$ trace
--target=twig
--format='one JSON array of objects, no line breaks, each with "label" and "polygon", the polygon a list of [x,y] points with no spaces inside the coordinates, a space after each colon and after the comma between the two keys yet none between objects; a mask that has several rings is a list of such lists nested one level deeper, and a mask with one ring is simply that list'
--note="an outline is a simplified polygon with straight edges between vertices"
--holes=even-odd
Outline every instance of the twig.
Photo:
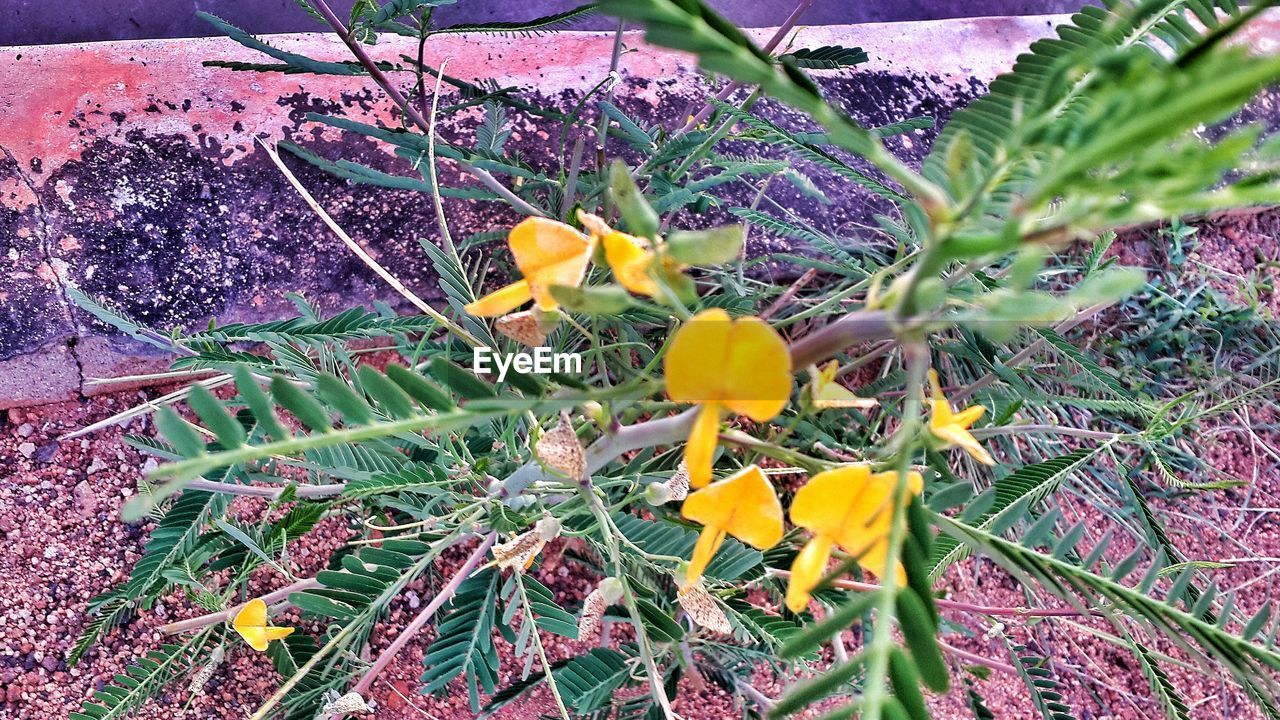
[{"label": "twig", "polygon": [[[235,495],[267,498],[272,500],[277,499],[284,493],[287,488],[261,485],[246,485],[218,482],[201,479],[197,479],[188,482],[183,489]],[[345,487],[345,483],[295,486],[295,496],[304,499],[312,499],[332,496],[341,494]]]},{"label": "twig", "polygon": [[1006,664],[969,651],[958,648],[939,640],[939,646],[948,652],[971,663],[981,666],[1007,673],[1018,675],[1018,670],[1011,665]]},{"label": "twig", "polygon": [[[1080,311],[1074,316],[1056,325],[1053,330],[1059,334],[1064,333],[1084,322],[1103,310],[1108,304],[1097,304]],[[951,400],[955,403],[960,403],[981,389],[986,387],[997,379],[997,375],[993,372],[986,374],[967,387],[958,391],[951,396]],[[1020,364],[1045,347],[1047,341],[1043,338],[1039,338],[1025,348],[1014,355],[1004,363],[1005,367],[1011,367]]]},{"label": "twig", "polygon": [[[1033,608],[1010,606],[988,606],[940,598],[935,600],[938,607],[965,612],[993,616],[1032,617],[1077,617],[1087,614],[1072,608]],[[835,580],[830,583],[833,587],[864,592],[875,592],[882,589],[881,585],[850,580]],[[769,573],[788,580],[792,576],[790,571],[770,568]]]},{"label": "twig", "polygon": [[284,163],[273,148],[260,140],[260,144],[277,167],[309,206],[354,254],[384,280],[389,285],[421,311],[465,341],[474,346],[480,343],[470,333],[433,308],[411,291],[397,278],[371,256],[342,229],[306,189]]},{"label": "twig", "polygon": [[783,308],[785,304],[795,297],[798,292],[816,277],[817,273],[817,268],[810,268],[803,273],[795,282],[766,309],[759,316],[760,319],[767,320]]},{"label": "twig", "polygon": [[368,689],[376,677],[431,619],[435,612],[453,597],[460,586],[482,561],[497,538],[494,532],[490,532],[449,581],[422,611],[400,633],[365,672],[352,690],[363,695]]},{"label": "twig", "polygon": [[[803,13],[807,11],[812,4],[813,0],[800,0],[796,7],[767,43],[762,48],[766,54],[773,52],[791,30],[795,27]],[[671,140],[681,137],[703,122],[711,115],[715,108],[715,104],[709,101],[704,104],[702,108],[681,127],[672,134]],[[742,82],[732,81],[715,96],[716,101],[724,102],[743,86]]]},{"label": "twig", "polygon": [[[349,31],[324,0],[313,0],[313,6],[324,18],[375,82],[412,122],[425,132],[429,132],[429,124],[423,116],[413,105],[391,82],[358,42],[351,35]],[[546,216],[544,212],[528,203],[514,194],[486,171],[462,162],[462,168],[515,208],[528,215]]]},{"label": "twig", "polygon": [[[208,614],[164,625],[159,629],[166,634],[175,634],[208,626],[217,623],[230,621],[249,601],[226,610]],[[260,597],[266,604],[270,605],[285,599],[292,593],[321,587],[320,583],[312,578],[297,581]]]}]

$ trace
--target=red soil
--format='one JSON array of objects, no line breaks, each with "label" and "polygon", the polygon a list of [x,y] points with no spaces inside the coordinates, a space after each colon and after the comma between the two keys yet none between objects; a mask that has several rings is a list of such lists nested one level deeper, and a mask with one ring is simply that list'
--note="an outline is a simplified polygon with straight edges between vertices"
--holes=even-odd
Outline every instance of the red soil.
[{"label": "red soil", "polygon": [[[124,433],[148,434],[153,430],[147,417],[59,444],[55,438],[158,394],[152,389],[0,414],[0,531],[6,539],[0,557],[0,718],[63,718],[134,659],[162,643],[161,624],[200,613],[188,601],[175,594],[111,633],[75,667],[67,668],[65,656],[85,626],[87,600],[125,580],[139,557],[149,526],[122,524],[118,509],[137,487],[149,461],[121,441]],[[1237,589],[1236,606],[1248,615],[1267,602],[1276,587],[1280,539],[1276,474],[1279,440],[1275,417],[1256,410],[1203,432],[1195,441],[1203,460],[1248,485],[1240,490],[1195,494],[1167,502],[1153,501],[1175,543],[1196,559],[1244,558],[1229,569],[1211,571],[1221,589]],[[995,629],[978,616],[949,612],[948,619],[971,630],[971,638],[950,632],[947,643],[1007,663],[1002,634],[1049,657],[1069,703],[1080,717],[1146,718],[1162,716],[1131,653],[1089,634],[1088,629],[1111,630],[1100,621],[1054,620],[1030,623],[1018,618]],[[226,718],[246,716],[280,681],[263,655],[238,652],[222,665],[201,696],[190,699],[183,680],[142,711],[145,718]],[[1242,275],[1276,282],[1278,215],[1269,213],[1236,219],[1223,228],[1202,232],[1197,258],[1228,272],[1216,284],[1232,291]],[[429,631],[409,646],[374,686],[380,718],[471,718],[464,691],[438,698],[418,695],[417,682]],[[1163,666],[1197,718],[1259,716],[1251,703],[1219,672],[1165,662]],[[945,581],[951,598],[984,605],[1025,606],[1024,589],[987,560],[970,560],[953,568]],[[999,670],[974,685],[997,717],[1031,717],[1028,693],[1018,678]],[[565,607],[576,609],[593,582],[552,546],[538,572]],[[674,707],[687,718],[726,718],[741,714],[732,697],[686,677]],[[339,523],[324,522],[290,552],[300,572],[316,568],[347,532]],[[389,644],[430,590],[419,580],[396,603],[374,636],[374,653]],[[555,710],[544,690],[499,712],[498,718],[528,718]],[[937,717],[968,717],[962,686],[932,703]],[[1095,507],[1072,495],[1063,495],[1068,514],[1093,521],[1092,528],[1109,526]],[[552,661],[590,649],[586,644],[544,637]],[[1140,245],[1126,244],[1125,261],[1156,265],[1162,260]],[[518,676],[520,663],[511,660],[511,648],[498,639],[504,658],[504,683]],[[761,676],[756,685],[765,695],[777,696],[786,682]],[[257,578],[262,592],[281,584],[266,569]],[[1151,649],[1183,657],[1175,648],[1138,638]],[[460,564],[464,549],[448,554],[444,566]],[[260,511],[251,501],[241,504],[243,513]],[[1083,547],[1099,540],[1096,529],[1085,538]],[[1116,542],[1117,557],[1129,549]],[[1276,310],[1275,296],[1263,300]]]}]

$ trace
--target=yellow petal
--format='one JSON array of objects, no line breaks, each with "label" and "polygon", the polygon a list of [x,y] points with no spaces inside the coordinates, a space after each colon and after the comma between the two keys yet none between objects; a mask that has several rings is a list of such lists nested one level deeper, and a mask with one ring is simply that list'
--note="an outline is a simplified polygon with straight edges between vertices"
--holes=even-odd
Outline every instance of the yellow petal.
[{"label": "yellow petal", "polygon": [[466,312],[476,317],[494,317],[503,315],[517,308],[530,300],[532,296],[529,284],[525,279],[501,288],[465,306]]},{"label": "yellow petal", "polygon": [[642,246],[637,239],[629,235],[615,231],[604,235],[603,242],[606,260],[616,278],[628,291],[652,297],[658,295],[658,285],[648,274],[654,258],[654,253]]},{"label": "yellow petal", "polygon": [[810,394],[813,405],[818,409],[855,407],[862,408],[867,408],[879,405],[877,400],[859,397],[836,381],[839,365],[837,361],[833,360],[821,368],[810,366],[809,371],[811,377]]},{"label": "yellow petal", "polygon": [[264,601],[258,597],[247,603],[236,615],[233,621],[233,627],[238,630],[242,628],[264,627],[267,622],[267,607]]},{"label": "yellow petal", "polygon": [[530,291],[538,307],[543,310],[554,310],[559,306],[550,293],[550,287],[558,285],[576,287],[581,284],[592,253],[592,240],[566,224],[545,218],[530,217],[513,227],[507,240],[518,267],[528,282]]},{"label": "yellow petal", "polygon": [[952,409],[942,390],[937,371],[930,368],[928,375],[932,391],[931,405],[932,409],[930,421],[931,429],[947,425],[952,422]]},{"label": "yellow petal", "polygon": [[686,518],[710,527],[720,528],[736,538],[758,549],[765,549],[777,543],[783,535],[783,511],[773,487],[758,466],[752,465],[725,479],[712,484],[689,495],[682,507],[682,515]]},{"label": "yellow petal", "polygon": [[723,372],[724,396],[729,409],[759,422],[770,420],[782,410],[790,397],[792,384],[790,353],[784,340],[773,328],[759,318],[748,316],[734,320],[729,338],[728,355]]},{"label": "yellow petal", "polygon": [[864,464],[852,464],[819,473],[811,477],[808,482],[797,491],[790,506],[790,518],[793,523],[818,535],[839,537],[858,499],[865,489],[871,476],[870,466]]},{"label": "yellow petal", "polygon": [[713,463],[718,437],[720,418],[720,406],[708,403],[700,408],[685,448],[684,463],[688,471],[689,483],[695,488],[705,487],[710,481],[713,475]]},{"label": "yellow petal", "polygon": [[730,338],[731,322],[728,313],[718,307],[698,313],[678,329],[664,358],[664,369],[667,393],[671,400],[682,403],[697,403],[718,402],[722,399],[723,359],[727,357]]},{"label": "yellow petal", "polygon": [[269,641],[265,627],[237,627],[236,631],[255,651],[264,651],[268,648]]},{"label": "yellow petal", "polygon": [[791,612],[798,613],[807,608],[811,598],[811,592],[824,575],[832,550],[832,542],[827,536],[819,535],[811,539],[797,555],[791,567],[791,575],[786,595],[786,605]]},{"label": "yellow petal", "polygon": [[527,278],[545,269],[576,258],[589,256],[591,248],[590,239],[567,224],[542,217],[529,217],[512,228],[508,236],[508,243],[520,272]]},{"label": "yellow petal", "polygon": [[[858,557],[858,564],[865,570],[880,578],[884,578],[887,563],[888,541],[887,536],[882,538],[863,550]],[[905,570],[902,564],[898,562],[895,567],[895,575],[898,588],[906,585],[907,581]]]},{"label": "yellow petal", "polygon": [[293,632],[295,628],[271,626],[267,624],[267,608],[265,602],[259,597],[247,603],[236,615],[233,620],[233,628],[254,650],[265,651],[270,641],[286,637]]},{"label": "yellow petal", "polygon": [[944,427],[932,429],[933,434],[943,440],[950,445],[961,448],[977,461],[989,465],[995,465],[995,460],[983,447],[978,440],[966,430],[958,426],[952,425]]},{"label": "yellow petal", "polygon": [[723,529],[714,526],[706,525],[701,532],[692,554],[685,578],[685,583],[695,583],[700,580],[716,552],[722,544],[726,534]]},{"label": "yellow petal", "polygon": [[814,406],[820,409],[851,408],[870,408],[878,405],[878,400],[860,397],[838,383],[831,383],[823,385],[817,384],[813,385],[811,398]]},{"label": "yellow petal", "polygon": [[952,423],[962,428],[969,428],[979,419],[984,415],[986,408],[979,405],[975,405],[952,415]]},{"label": "yellow petal", "polygon": [[[857,555],[888,533],[892,517],[890,511],[892,494],[897,487],[898,473],[894,471],[872,474],[866,464],[844,466],[815,475],[795,494],[790,511],[792,522],[817,534],[832,537],[849,553]],[[907,490],[912,495],[918,495],[923,489],[923,477],[913,470],[907,476]]]}]

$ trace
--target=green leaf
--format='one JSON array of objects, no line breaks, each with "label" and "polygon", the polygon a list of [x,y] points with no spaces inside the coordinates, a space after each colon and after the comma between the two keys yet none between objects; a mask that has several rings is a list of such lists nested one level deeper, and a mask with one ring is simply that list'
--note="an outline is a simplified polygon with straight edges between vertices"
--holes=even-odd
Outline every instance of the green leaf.
[{"label": "green leaf", "polygon": [[637,598],[636,603],[641,617],[644,622],[647,633],[650,639],[656,642],[677,642],[683,638],[685,633],[683,626],[678,623],[666,612],[649,601],[642,598]]},{"label": "green leaf", "polygon": [[867,53],[860,47],[822,46],[817,48],[809,49],[802,48],[779,56],[779,60],[789,60],[799,67],[807,69],[830,70],[847,68],[866,62],[869,58]]},{"label": "green leaf", "polygon": [[786,659],[795,659],[813,652],[821,645],[830,641],[835,634],[846,629],[870,610],[878,600],[878,592],[859,593],[850,601],[828,612],[822,620],[810,624],[786,642],[779,650],[779,657]]},{"label": "green leaf", "polygon": [[941,653],[936,634],[937,630],[932,618],[927,609],[915,592],[909,589],[899,591],[896,600],[898,625],[916,666],[925,685],[936,692],[947,692],[950,686],[950,671]]},{"label": "green leaf", "polygon": [[[1097,449],[1081,449],[1043,462],[1025,466],[999,480],[983,495],[991,498],[991,505],[977,516],[966,521],[984,529],[1006,524],[1029,511],[1057,491],[1065,479],[1092,459],[1097,454]],[[930,558],[931,564],[930,576],[937,579],[951,564],[967,556],[967,548],[952,538],[944,536],[935,538]]]}]

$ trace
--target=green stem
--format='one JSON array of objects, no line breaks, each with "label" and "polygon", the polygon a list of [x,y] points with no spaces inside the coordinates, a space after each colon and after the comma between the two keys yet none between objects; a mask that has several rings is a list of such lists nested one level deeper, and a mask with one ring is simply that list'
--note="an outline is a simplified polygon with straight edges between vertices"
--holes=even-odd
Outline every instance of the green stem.
[{"label": "green stem", "polygon": [[902,543],[905,536],[905,511],[908,500],[908,474],[911,468],[911,457],[918,443],[922,405],[920,393],[909,390],[923,385],[929,357],[927,347],[921,340],[914,340],[902,346],[907,368],[906,394],[902,415],[902,424],[898,432],[902,440],[898,448],[898,473],[883,576],[876,611],[876,621],[871,639],[866,650],[866,681],[864,687],[862,720],[880,720],[883,706],[888,696],[886,684],[889,657],[896,644],[890,619],[895,616],[895,606],[898,589],[897,574],[892,571],[900,561]]}]

